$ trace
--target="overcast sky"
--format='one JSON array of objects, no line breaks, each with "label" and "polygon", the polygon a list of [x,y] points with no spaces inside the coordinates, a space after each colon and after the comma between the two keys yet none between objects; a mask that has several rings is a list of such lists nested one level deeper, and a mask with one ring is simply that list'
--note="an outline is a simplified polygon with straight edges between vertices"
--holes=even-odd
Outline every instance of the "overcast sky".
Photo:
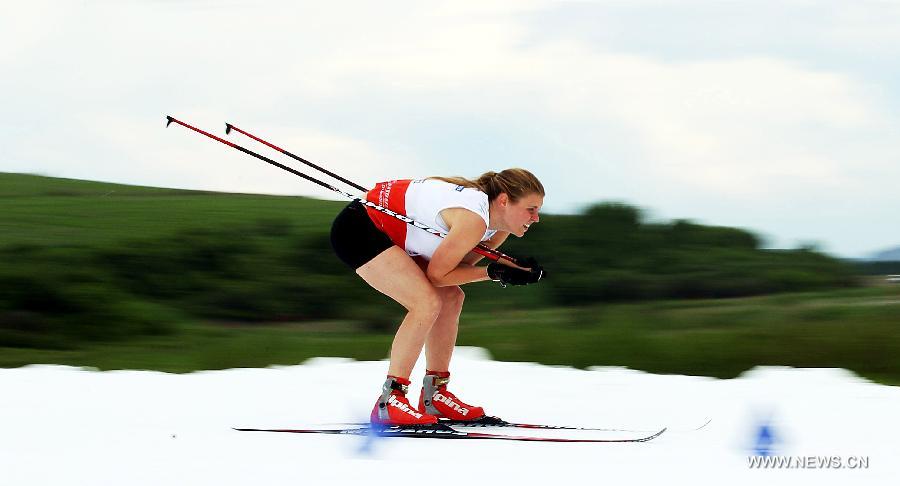
[{"label": "overcast sky", "polygon": [[[582,1],[517,0],[352,2],[246,1],[0,1],[0,170],[164,187],[333,197],[327,191],[177,126],[164,129],[167,113],[222,136],[226,120],[365,185],[387,179],[439,175],[473,175],[517,165],[534,171],[548,189],[545,212],[575,212],[593,202],[615,200],[639,206],[654,220],[684,218],[703,223],[748,228],[762,235],[769,247],[789,248],[812,243],[835,255],[856,257],[900,243],[900,1]],[[230,138],[255,150],[266,150],[240,136]]]}]

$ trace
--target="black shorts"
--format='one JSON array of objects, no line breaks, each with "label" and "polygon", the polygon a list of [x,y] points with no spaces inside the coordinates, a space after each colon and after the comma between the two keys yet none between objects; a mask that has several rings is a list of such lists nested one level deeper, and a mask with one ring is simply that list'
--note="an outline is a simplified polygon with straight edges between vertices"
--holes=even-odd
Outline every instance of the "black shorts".
[{"label": "black shorts", "polygon": [[333,222],[331,233],[331,244],[336,254],[342,261],[355,270],[371,260],[394,244],[389,237],[377,228],[368,215],[364,205],[358,201],[353,201],[340,212]]}]

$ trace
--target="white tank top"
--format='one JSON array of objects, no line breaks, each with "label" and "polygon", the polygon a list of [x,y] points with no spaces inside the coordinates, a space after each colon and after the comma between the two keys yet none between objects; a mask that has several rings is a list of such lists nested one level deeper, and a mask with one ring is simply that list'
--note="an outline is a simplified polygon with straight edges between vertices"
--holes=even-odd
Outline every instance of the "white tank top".
[{"label": "white tank top", "polygon": [[[440,213],[445,209],[454,208],[463,208],[471,211],[480,216],[489,229],[489,202],[487,194],[479,190],[433,179],[418,179],[416,180],[396,180],[379,183],[367,195],[367,199],[382,206],[405,215],[424,224],[447,233],[449,229]],[[370,217],[379,229],[386,233],[394,243],[403,248],[412,256],[421,256],[427,260],[431,259],[442,238],[407,224],[383,213],[367,208]],[[486,241],[495,234],[496,230],[487,229],[480,241]]]}]

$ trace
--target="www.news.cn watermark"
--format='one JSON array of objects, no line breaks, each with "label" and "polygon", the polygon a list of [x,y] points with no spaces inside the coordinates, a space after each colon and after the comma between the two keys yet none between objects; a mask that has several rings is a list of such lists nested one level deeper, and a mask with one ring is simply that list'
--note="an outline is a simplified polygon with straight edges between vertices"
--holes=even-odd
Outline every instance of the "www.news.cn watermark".
[{"label": "www.news.cn watermark", "polygon": [[770,456],[748,456],[749,469],[869,469],[869,456],[784,456],[772,455]]}]

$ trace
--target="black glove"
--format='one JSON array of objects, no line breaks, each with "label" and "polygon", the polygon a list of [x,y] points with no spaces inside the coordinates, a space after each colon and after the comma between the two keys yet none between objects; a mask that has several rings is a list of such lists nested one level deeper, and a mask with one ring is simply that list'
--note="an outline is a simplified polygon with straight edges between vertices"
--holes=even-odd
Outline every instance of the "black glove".
[{"label": "black glove", "polygon": [[527,268],[534,270],[543,270],[543,267],[539,264],[535,258],[531,257],[521,258],[517,259],[516,264],[517,266]]},{"label": "black glove", "polygon": [[546,278],[547,274],[542,265],[539,264],[535,258],[531,257],[525,257],[517,260],[517,266],[531,269],[532,274],[536,275],[535,282],[542,279],[542,278]]},{"label": "black glove", "polygon": [[538,264],[533,258],[527,258],[518,260],[519,266],[530,267],[530,270],[525,270],[497,263],[492,263],[487,266],[487,271],[491,280],[500,282],[503,285],[526,285],[538,282],[545,274],[543,267]]}]

